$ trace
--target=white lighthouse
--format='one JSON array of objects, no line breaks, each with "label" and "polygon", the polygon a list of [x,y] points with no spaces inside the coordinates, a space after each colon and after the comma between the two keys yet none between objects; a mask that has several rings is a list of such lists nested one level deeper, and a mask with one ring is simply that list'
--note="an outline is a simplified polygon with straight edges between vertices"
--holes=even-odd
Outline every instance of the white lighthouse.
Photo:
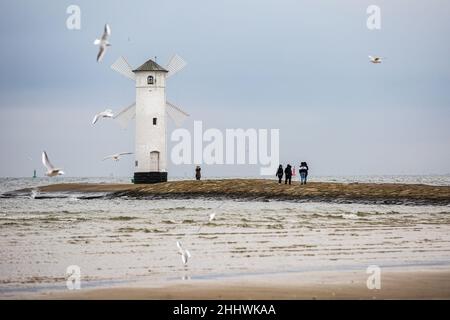
[{"label": "white lighthouse", "polygon": [[176,55],[169,62],[166,69],[159,65],[153,60],[149,60],[135,70],[133,70],[126,60],[121,56],[111,67],[123,75],[135,81],[136,95],[136,102],[127,108],[118,113],[115,117],[123,124],[127,124],[132,118],[136,119],[134,183],[151,183],[166,182],[168,177],[167,166],[166,127],[167,122],[166,115],[173,119],[177,125],[181,125],[182,121],[189,115],[166,100],[166,95],[165,91],[166,83],[166,79],[183,69],[186,64],[182,58]]},{"label": "white lighthouse", "polygon": [[134,183],[148,183],[163,182],[167,181],[166,152],[166,105],[165,86],[167,70],[162,67],[152,60],[149,60],[132,72],[136,74],[136,127],[135,150],[135,164]]}]

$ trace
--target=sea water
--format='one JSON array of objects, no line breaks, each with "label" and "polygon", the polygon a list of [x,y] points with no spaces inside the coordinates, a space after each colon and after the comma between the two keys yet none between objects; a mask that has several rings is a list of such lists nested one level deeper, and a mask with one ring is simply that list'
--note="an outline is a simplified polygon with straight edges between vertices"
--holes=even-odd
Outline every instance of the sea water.
[{"label": "sea water", "polygon": [[[260,202],[200,200],[140,200],[125,198],[91,197],[85,194],[42,194],[32,190],[17,196],[0,198],[0,295],[6,296],[12,292],[41,290],[46,291],[66,288],[68,266],[78,266],[81,272],[82,287],[108,286],[127,283],[168,283],[176,279],[200,280],[307,271],[352,269],[365,271],[368,265],[393,266],[450,265],[450,206],[422,206],[307,203],[296,203],[281,201]],[[129,178],[38,178],[34,179],[0,179],[0,194],[19,189],[58,183],[129,183]],[[450,176],[363,176],[357,177],[319,177],[315,181],[393,183],[421,183],[435,185],[450,185]],[[192,257],[184,267],[176,245],[177,240],[190,252]],[[209,215],[214,212],[217,216],[209,223]]]}]

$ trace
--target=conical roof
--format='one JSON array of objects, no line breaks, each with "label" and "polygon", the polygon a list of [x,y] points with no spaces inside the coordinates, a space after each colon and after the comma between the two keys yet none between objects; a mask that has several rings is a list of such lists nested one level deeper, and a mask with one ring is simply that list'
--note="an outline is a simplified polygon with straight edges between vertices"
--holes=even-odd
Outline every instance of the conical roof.
[{"label": "conical roof", "polygon": [[133,72],[148,71],[154,71],[169,72],[154,61],[150,59],[149,60],[139,67],[137,69],[133,70]]}]

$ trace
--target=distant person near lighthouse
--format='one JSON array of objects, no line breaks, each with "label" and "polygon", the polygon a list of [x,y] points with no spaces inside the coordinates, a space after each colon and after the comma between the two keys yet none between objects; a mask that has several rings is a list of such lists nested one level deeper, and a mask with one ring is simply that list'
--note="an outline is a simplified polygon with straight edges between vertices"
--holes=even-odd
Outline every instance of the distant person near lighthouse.
[{"label": "distant person near lighthouse", "polygon": [[283,176],[283,169],[282,165],[279,165],[279,167],[277,171],[276,176],[278,177],[279,183],[280,184],[281,184]]},{"label": "distant person near lighthouse", "polygon": [[299,168],[300,180],[301,184],[306,184],[307,182],[308,170],[309,170],[308,166],[306,162],[301,162],[301,164]]},{"label": "distant person near lighthouse", "polygon": [[196,180],[201,180],[201,167],[199,166],[197,166],[195,170],[196,174],[195,173]]},{"label": "distant person near lighthouse", "polygon": [[292,168],[290,164],[288,164],[284,172],[285,174],[285,183],[286,185],[289,181],[289,185],[291,185],[292,173]]}]

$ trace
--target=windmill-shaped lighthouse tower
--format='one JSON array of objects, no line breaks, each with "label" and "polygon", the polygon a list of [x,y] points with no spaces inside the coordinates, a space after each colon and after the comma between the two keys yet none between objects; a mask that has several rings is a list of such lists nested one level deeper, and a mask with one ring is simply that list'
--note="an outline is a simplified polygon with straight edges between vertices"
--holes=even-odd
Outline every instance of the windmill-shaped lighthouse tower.
[{"label": "windmill-shaped lighthouse tower", "polygon": [[166,108],[165,85],[167,71],[152,60],[149,60],[134,71],[136,78],[136,126],[135,149],[135,167],[134,182],[156,182],[167,181],[166,152]]},{"label": "windmill-shaped lighthouse tower", "polygon": [[179,56],[175,55],[169,62],[166,69],[159,65],[153,60],[149,60],[133,71],[131,67],[123,57],[119,58],[112,66],[113,69],[135,81],[136,93],[136,102],[119,113],[114,117],[125,127],[132,118],[136,118],[135,155],[135,164],[134,183],[148,183],[167,182],[167,167],[166,127],[167,123],[166,115],[173,119],[179,127],[188,114],[166,101],[166,79],[181,70],[186,64]]}]

